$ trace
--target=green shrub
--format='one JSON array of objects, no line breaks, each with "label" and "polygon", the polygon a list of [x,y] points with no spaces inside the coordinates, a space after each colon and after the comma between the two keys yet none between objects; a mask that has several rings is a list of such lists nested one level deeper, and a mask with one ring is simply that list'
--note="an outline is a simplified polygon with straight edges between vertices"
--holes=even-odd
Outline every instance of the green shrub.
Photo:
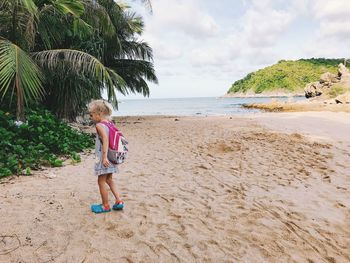
[{"label": "green shrub", "polygon": [[27,122],[20,125],[16,124],[15,117],[12,113],[6,112],[0,110],[0,178],[14,174],[31,174],[31,169],[38,169],[40,166],[45,165],[56,167],[62,166],[63,160],[59,157],[70,157],[75,162],[80,162],[80,156],[76,153],[93,146],[93,138],[91,135],[79,132],[71,128],[64,122],[57,118],[47,110],[37,110],[39,111],[29,110],[26,112]]},{"label": "green shrub", "polygon": [[325,96],[328,96],[330,98],[335,98],[339,95],[343,94],[348,91],[349,91],[349,89],[345,87],[338,84],[334,84],[336,85],[333,85],[330,89],[325,92]]}]

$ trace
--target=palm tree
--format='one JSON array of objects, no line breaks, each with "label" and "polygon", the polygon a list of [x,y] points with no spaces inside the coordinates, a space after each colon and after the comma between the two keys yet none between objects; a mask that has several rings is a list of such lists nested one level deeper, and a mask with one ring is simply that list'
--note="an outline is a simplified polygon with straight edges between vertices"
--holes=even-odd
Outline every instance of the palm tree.
[{"label": "palm tree", "polygon": [[[78,1],[36,1],[44,5],[39,10],[34,0],[11,0],[7,1],[2,1],[0,7],[0,16],[2,19],[0,29],[1,36],[0,41],[0,91],[3,98],[10,91],[11,97],[15,94],[17,98],[17,119],[24,120],[24,103],[44,97],[44,90],[42,84],[44,77],[41,70],[31,56],[34,48],[37,34],[42,32],[42,39],[45,40],[45,31],[38,32],[37,24],[41,25],[39,19],[47,12],[54,12],[62,16],[69,15],[77,19],[84,11],[82,2]],[[106,69],[102,77],[108,76]],[[98,69],[104,70],[103,66]],[[55,61],[51,61],[51,66]],[[96,77],[102,76],[96,74]]]},{"label": "palm tree", "polygon": [[[24,104],[34,100],[40,99],[60,116],[71,119],[75,118],[92,98],[100,98],[103,90],[107,89],[108,99],[117,106],[116,89],[125,94],[129,92],[140,92],[147,96],[149,92],[146,80],[157,82],[152,63],[152,51],[145,42],[136,41],[135,34],[141,34],[143,25],[140,18],[128,14],[125,9],[111,0],[68,0],[64,1],[56,0],[10,0],[0,3],[0,94],[2,98],[10,93],[17,96],[17,119],[24,119]],[[142,1],[150,5],[150,1]]]},{"label": "palm tree", "polygon": [[[47,107],[54,111],[61,117],[69,119],[74,119],[78,113],[83,112],[86,104],[92,98],[101,98],[101,95],[105,89],[109,101],[117,108],[118,104],[116,90],[123,94],[134,93],[141,93],[145,96],[149,96],[149,89],[146,81],[158,82],[154,72],[152,61],[152,50],[145,42],[137,40],[138,36],[142,34],[143,26],[142,19],[131,12],[128,6],[115,3],[113,0],[99,0],[93,3],[85,1],[85,12],[81,17],[82,20],[86,21],[93,26],[93,30],[84,35],[80,35],[74,38],[70,37],[64,41],[64,45],[86,52],[99,59],[105,65],[107,70],[113,77],[111,82],[103,82],[94,80],[81,75],[77,75],[75,71],[67,70],[72,67],[63,62],[60,75],[57,71],[48,70],[45,74],[47,76],[46,89],[48,94],[45,98],[44,102]],[[96,23],[96,12],[104,12],[103,17],[105,21]]]}]

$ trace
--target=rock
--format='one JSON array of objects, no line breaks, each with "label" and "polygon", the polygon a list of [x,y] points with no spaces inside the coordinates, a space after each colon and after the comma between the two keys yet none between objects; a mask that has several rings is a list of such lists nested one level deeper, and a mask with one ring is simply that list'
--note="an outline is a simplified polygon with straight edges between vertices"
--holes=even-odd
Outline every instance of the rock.
[{"label": "rock", "polygon": [[350,92],[346,92],[346,93],[340,95],[335,98],[336,103],[339,104],[350,104]]},{"label": "rock", "polygon": [[323,85],[318,82],[313,82],[309,84],[304,88],[305,93],[305,97],[308,98],[314,97],[322,95],[323,91],[322,92],[323,86]]},{"label": "rock", "polygon": [[335,104],[335,100],[333,99],[327,99],[329,100],[324,100],[323,103],[326,104]]},{"label": "rock", "polygon": [[[334,84],[337,83],[342,83],[342,85],[347,86],[350,84],[350,73],[349,69],[344,66],[344,64],[340,64],[338,70],[338,77],[334,74],[327,72],[321,75],[320,78],[319,82],[313,82],[307,85],[304,89],[306,98],[311,98],[319,96],[323,94],[325,90],[327,90],[331,89]],[[337,100],[340,101],[336,103],[342,103],[341,100]]]},{"label": "rock", "polygon": [[348,68],[343,64],[341,64],[343,63],[339,64],[338,72],[338,76],[342,78],[347,77],[349,77],[350,76],[350,72]]},{"label": "rock", "polygon": [[49,172],[51,173],[44,175],[49,179],[53,179],[57,177],[57,175],[52,172]]},{"label": "rock", "polygon": [[329,86],[332,84],[330,83],[335,83],[339,82],[340,78],[339,80],[338,76],[329,72],[325,72],[327,73],[322,74],[320,78],[319,83],[323,84],[327,84]]},{"label": "rock", "polygon": [[342,102],[337,99],[335,99],[336,104],[342,104]]}]

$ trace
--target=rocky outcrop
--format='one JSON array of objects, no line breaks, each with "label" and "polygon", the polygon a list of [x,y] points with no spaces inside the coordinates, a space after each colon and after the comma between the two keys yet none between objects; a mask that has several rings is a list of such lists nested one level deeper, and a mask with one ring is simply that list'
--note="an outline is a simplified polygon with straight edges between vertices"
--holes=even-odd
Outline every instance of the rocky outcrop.
[{"label": "rocky outcrop", "polygon": [[334,83],[336,83],[340,81],[339,77],[337,75],[327,72],[323,74],[322,74],[319,81],[317,82],[313,82],[307,85],[304,89],[305,93],[305,97],[308,98],[319,96],[323,94],[325,89],[330,89]]},{"label": "rocky outcrop", "polygon": [[342,78],[347,77],[349,77],[350,76],[350,72],[348,68],[343,64],[342,63],[339,65],[338,72],[338,76]]},{"label": "rocky outcrop", "polygon": [[338,82],[340,79],[339,74],[338,76],[334,74],[327,72],[323,74],[322,74],[320,78],[319,83],[325,86],[331,86],[333,82],[334,83]]},{"label": "rocky outcrop", "polygon": [[313,82],[309,84],[304,88],[305,93],[305,97],[308,98],[314,97],[322,95],[323,91],[323,85],[318,82]]},{"label": "rocky outcrop", "polygon": [[320,96],[326,91],[324,90],[329,90],[334,84],[339,82],[342,81],[350,81],[350,74],[349,70],[345,65],[341,63],[339,66],[338,71],[338,75],[327,72],[321,75],[320,79],[318,82],[314,82],[307,85],[304,89],[306,98],[310,98]]}]

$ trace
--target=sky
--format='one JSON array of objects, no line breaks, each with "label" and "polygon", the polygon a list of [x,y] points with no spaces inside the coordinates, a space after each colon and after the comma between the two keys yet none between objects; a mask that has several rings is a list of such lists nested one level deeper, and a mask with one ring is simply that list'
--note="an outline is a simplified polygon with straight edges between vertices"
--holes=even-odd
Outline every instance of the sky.
[{"label": "sky", "polygon": [[[214,97],[220,96],[226,93],[234,81],[242,78],[252,71],[274,64],[281,60],[317,57],[332,58],[350,58],[350,0],[218,0],[214,1],[206,0],[152,0],[152,14],[138,1],[129,2],[133,10],[143,17],[145,24],[145,31],[141,38],[153,47],[155,72],[159,80],[159,85],[150,84],[150,98]],[[142,98],[142,96],[131,95],[124,99]]]}]

